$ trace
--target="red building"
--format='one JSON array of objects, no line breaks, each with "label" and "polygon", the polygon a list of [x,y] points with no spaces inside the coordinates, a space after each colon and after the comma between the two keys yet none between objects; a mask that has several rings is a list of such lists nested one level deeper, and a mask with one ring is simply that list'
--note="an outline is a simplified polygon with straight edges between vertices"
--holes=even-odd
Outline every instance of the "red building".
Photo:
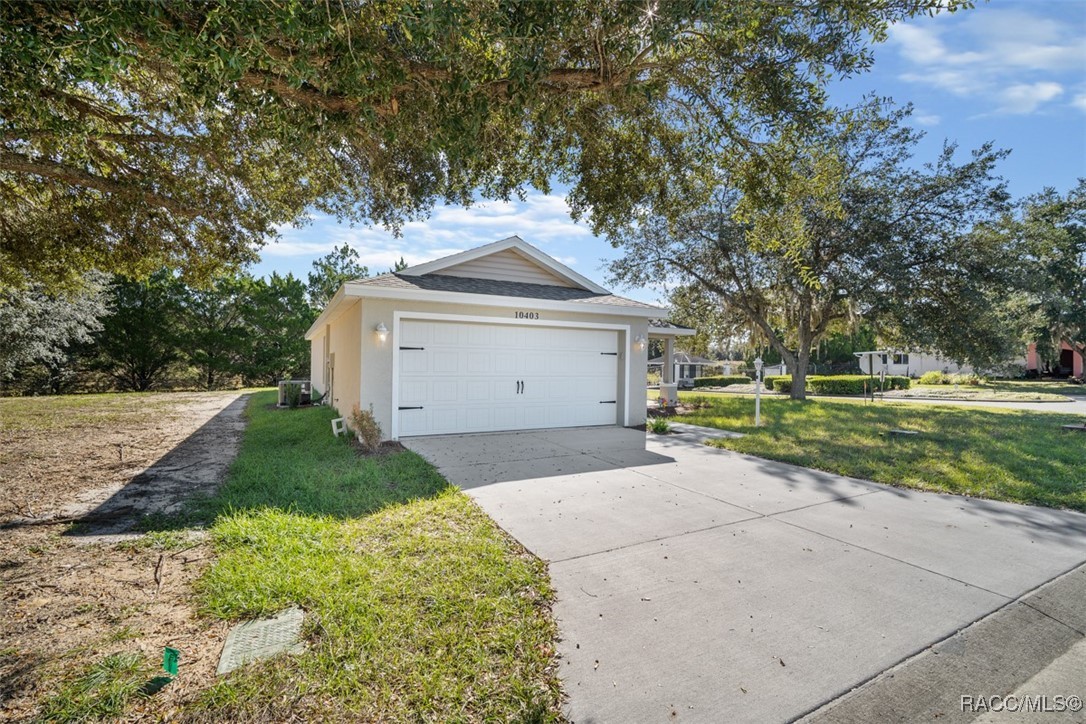
[{"label": "red building", "polygon": [[1072,349],[1068,343],[1061,342],[1058,364],[1052,364],[1046,367],[1039,357],[1036,344],[1029,344],[1027,352],[1027,370],[1041,375],[1084,377],[1084,360],[1082,355]]}]

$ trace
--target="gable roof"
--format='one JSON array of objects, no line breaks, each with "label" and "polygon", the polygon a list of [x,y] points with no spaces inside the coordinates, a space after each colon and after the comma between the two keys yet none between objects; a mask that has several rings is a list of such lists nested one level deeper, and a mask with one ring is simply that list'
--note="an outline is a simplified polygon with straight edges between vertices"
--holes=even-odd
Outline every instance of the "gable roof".
[{"label": "gable roof", "polygon": [[456,269],[484,257],[511,252],[537,267],[547,276],[555,278],[554,286],[563,286],[567,285],[600,294],[609,294],[609,291],[514,235],[496,242],[404,269],[398,273],[403,276],[418,276],[436,274],[477,278]]},{"label": "gable roof", "polygon": [[351,285],[389,289],[418,290],[485,295],[592,304],[603,304],[660,311],[659,307],[608,293],[601,294],[578,288],[489,279],[482,279],[433,274],[410,276],[401,271],[353,281]]},{"label": "gable roof", "polygon": [[[488,245],[399,271],[349,281],[340,287],[306,333],[306,339],[311,339],[336,315],[343,305],[359,298],[379,298],[490,306],[517,306],[530,299],[532,309],[577,312],[654,319],[668,312],[664,308],[615,295],[514,236]],[[482,265],[470,266],[472,262],[508,252],[518,255],[511,268],[507,262],[488,268]],[[535,283],[518,279],[553,279],[554,283]],[[516,266],[521,258],[533,265],[531,270]],[[489,279],[471,276],[473,269],[489,275]],[[671,329],[678,334],[692,334],[693,330]]]}]

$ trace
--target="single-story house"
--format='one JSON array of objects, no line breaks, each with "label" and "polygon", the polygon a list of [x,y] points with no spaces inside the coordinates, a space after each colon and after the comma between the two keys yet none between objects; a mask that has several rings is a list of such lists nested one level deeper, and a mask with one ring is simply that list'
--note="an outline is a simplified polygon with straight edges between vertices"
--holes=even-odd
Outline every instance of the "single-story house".
[{"label": "single-story house", "polygon": [[355,406],[371,408],[387,439],[413,436],[597,425],[640,426],[646,421],[646,402],[644,382],[649,336],[663,340],[670,353],[675,336],[691,332],[650,321],[668,316],[664,308],[617,296],[515,236],[503,240],[396,272],[347,282],[339,289],[305,335],[311,343],[311,376],[313,385],[344,416]]},{"label": "single-story house", "polygon": [[1033,343],[1029,344],[1026,357],[1026,365],[1027,373],[1032,373],[1039,376],[1074,377],[1083,379],[1085,366],[1083,355],[1078,352],[1066,341],[1061,341],[1058,353],[1058,363],[1045,365],[1038,352],[1037,345]]},{"label": "single-story house", "polygon": [[[705,368],[715,364],[712,360],[702,357],[677,351],[673,356],[673,365],[674,379],[682,386],[692,386],[694,378],[705,376]],[[661,371],[664,364],[664,356],[649,359],[648,364],[650,370]]]},{"label": "single-story house", "polygon": [[918,377],[929,371],[936,371],[952,374],[970,374],[974,369],[968,365],[960,365],[936,354],[919,352],[906,352],[887,350],[855,352],[860,371],[864,374],[879,374],[885,371],[886,375]]}]

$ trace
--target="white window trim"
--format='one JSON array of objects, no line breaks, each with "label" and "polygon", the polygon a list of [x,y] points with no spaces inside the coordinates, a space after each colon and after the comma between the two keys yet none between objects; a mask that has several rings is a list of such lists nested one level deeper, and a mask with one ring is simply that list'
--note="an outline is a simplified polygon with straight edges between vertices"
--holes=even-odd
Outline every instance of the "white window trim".
[{"label": "white window trim", "polygon": [[629,347],[631,343],[631,325],[553,320],[529,320],[487,316],[405,311],[393,311],[392,348],[392,407],[391,440],[399,440],[399,397],[400,367],[399,340],[401,328],[401,320],[409,319],[450,322],[459,322],[521,326],[592,329],[602,329],[625,332],[625,341],[622,353],[625,363],[624,390],[624,426],[629,428],[631,407],[629,396],[631,381],[631,358]]}]

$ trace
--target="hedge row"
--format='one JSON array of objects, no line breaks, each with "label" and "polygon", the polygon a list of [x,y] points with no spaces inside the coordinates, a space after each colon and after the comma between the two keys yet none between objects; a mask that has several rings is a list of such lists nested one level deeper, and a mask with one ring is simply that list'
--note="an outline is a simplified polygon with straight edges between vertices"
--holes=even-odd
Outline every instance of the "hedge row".
[{"label": "hedge row", "polygon": [[[870,391],[869,387],[872,383],[871,377],[864,375],[841,375],[839,376],[814,376],[808,377],[808,387],[812,392],[820,394],[849,395],[863,395],[865,390]],[[876,376],[873,381],[876,390],[898,390],[909,389],[911,382],[910,378],[906,376],[888,376],[882,384]]]},{"label": "hedge row", "polygon": [[767,390],[771,390],[787,394],[791,391],[792,375],[770,375],[763,378]]},{"label": "hedge row", "polygon": [[[834,375],[830,376],[807,376],[807,388],[814,393],[838,395],[864,395],[866,386],[871,384],[871,377],[864,375]],[[791,391],[792,378],[790,374],[779,376],[768,376],[763,379],[767,389],[787,394]],[[888,390],[909,389],[911,382],[910,378],[903,376],[886,376],[884,386],[880,386],[878,378],[874,380],[876,390],[884,389]]]},{"label": "hedge row", "polygon": [[720,376],[700,377],[693,379],[694,388],[713,386],[718,387],[724,387],[737,384],[750,384],[752,379],[744,375],[730,375],[728,376]]}]

